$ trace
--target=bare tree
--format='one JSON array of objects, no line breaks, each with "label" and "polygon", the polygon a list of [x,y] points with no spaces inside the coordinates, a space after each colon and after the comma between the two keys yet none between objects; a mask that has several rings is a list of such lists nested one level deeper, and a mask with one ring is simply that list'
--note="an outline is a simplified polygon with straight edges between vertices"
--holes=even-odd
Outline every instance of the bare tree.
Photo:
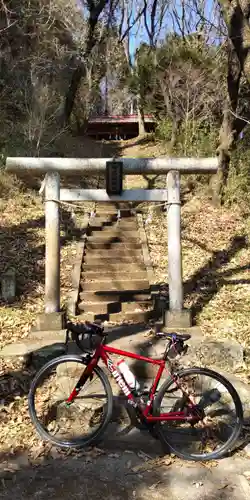
[{"label": "bare tree", "polygon": [[[204,6],[204,0],[190,0],[185,6],[180,13],[175,7],[172,7],[172,15],[173,21],[182,35],[185,35],[185,31],[190,31],[191,27],[202,29],[202,33],[206,35],[209,42],[216,40],[227,54],[227,72],[226,76],[227,92],[224,105],[222,125],[220,129],[219,140],[220,143],[217,151],[219,158],[219,169],[216,182],[213,188],[215,202],[220,203],[223,199],[224,188],[227,182],[231,155],[232,151],[235,147],[239,135],[248,122],[250,115],[250,109],[246,98],[241,97],[246,94],[246,87],[249,87],[248,96],[250,91],[250,64],[249,47],[250,29],[249,24],[250,2],[247,0],[240,0],[236,2],[232,0],[215,0],[212,4],[209,15]],[[192,11],[196,15],[192,19]]]},{"label": "bare tree", "polygon": [[[85,27],[75,5],[75,0],[24,0],[21,9],[19,0],[7,0],[0,3],[0,26],[1,32],[0,49],[0,68],[1,72],[0,93],[1,98],[0,107],[2,119],[6,124],[10,124],[14,134],[17,118],[19,122],[18,133],[22,135],[22,142],[27,141],[26,146],[39,150],[45,130],[55,122],[61,106],[68,77],[66,69],[73,53],[78,51],[84,37]],[[8,142],[11,133],[6,133]],[[5,131],[9,130],[9,126],[5,126]],[[79,27],[81,23],[82,29],[81,33]],[[15,120],[9,118],[14,116]]]},{"label": "bare tree", "polygon": [[191,36],[183,40],[182,36],[177,37],[173,36],[168,38],[163,46],[158,51],[158,63],[156,77],[161,93],[160,97],[164,105],[163,116],[167,116],[171,121],[171,147],[175,146],[178,133],[183,123],[183,142],[184,152],[188,154],[188,142],[194,139],[197,132],[197,127],[211,126],[215,124],[219,117],[223,105],[225,90],[221,84],[221,70],[222,62],[220,49],[209,47],[200,36]]},{"label": "bare tree", "polygon": [[227,83],[228,89],[228,96],[225,105],[222,124],[220,132],[220,144],[218,149],[219,157],[219,169],[214,198],[217,203],[223,201],[223,195],[224,187],[227,181],[229,169],[231,153],[235,145],[240,133],[249,121],[242,118],[242,114],[249,119],[250,113],[249,103],[239,109],[239,101],[241,84],[244,77],[249,87],[250,81],[250,55],[249,48],[250,28],[249,24],[250,2],[241,0],[236,3],[231,0],[220,0],[224,19],[228,29],[228,41],[227,45],[228,61]]},{"label": "bare tree", "polygon": [[126,50],[125,52],[129,65],[131,65],[130,40],[129,35],[131,30],[136,26],[142,15],[145,7],[143,2],[142,5],[134,0],[81,0],[84,7],[83,12],[88,12],[88,16],[85,22],[87,26],[85,45],[81,55],[78,59],[77,65],[72,75],[69,87],[66,94],[64,112],[64,119],[67,124],[73,109],[75,99],[83,77],[86,77],[87,71],[93,60],[93,51],[107,40],[113,29],[117,33],[117,44],[123,44]]},{"label": "bare tree", "polygon": [[[144,25],[148,38],[149,46],[154,55],[154,60],[155,66],[157,66],[156,49],[162,30],[166,14],[169,6],[169,2],[165,0],[144,0]],[[145,135],[144,108],[144,101],[143,96],[139,87],[139,91],[137,95],[138,115],[139,131],[139,135]]]},{"label": "bare tree", "polygon": [[[137,70],[137,66],[136,55],[134,63],[133,63],[131,51],[131,36],[132,28],[136,26],[140,22],[143,15],[145,16],[145,14],[147,7],[147,1],[143,0],[138,3],[133,0],[128,1],[122,0],[121,10],[122,12],[122,22],[120,25],[120,41],[124,43],[125,52],[130,73],[132,77],[136,74]],[[140,93],[138,90],[136,97],[137,110],[138,118],[138,124],[139,136],[145,134],[144,114],[143,109],[143,105]],[[137,33],[140,31],[137,29]],[[133,12],[135,13],[133,17]]]},{"label": "bare tree", "polygon": [[97,25],[101,15],[108,4],[108,0],[100,0],[96,1],[92,0],[86,0],[86,5],[83,6],[88,10],[87,26],[86,39],[85,43],[85,47],[79,59],[77,66],[73,72],[68,90],[67,91],[65,99],[64,116],[64,120],[66,124],[68,122],[71,115],[73,109],[76,96],[78,90],[82,79],[86,74],[89,61],[91,53],[96,44],[98,40]]}]

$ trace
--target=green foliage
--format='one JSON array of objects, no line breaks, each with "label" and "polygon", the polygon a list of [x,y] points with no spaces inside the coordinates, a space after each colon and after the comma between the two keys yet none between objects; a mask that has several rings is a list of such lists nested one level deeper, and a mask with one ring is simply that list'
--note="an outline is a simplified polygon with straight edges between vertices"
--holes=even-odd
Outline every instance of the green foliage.
[{"label": "green foliage", "polygon": [[140,95],[141,101],[147,107],[148,96],[152,93],[155,79],[155,75],[154,54],[152,50],[144,42],[139,48],[136,53],[135,58],[135,64],[133,70],[130,74],[128,78],[128,84],[131,92],[135,95]]},{"label": "green foliage", "polygon": [[178,151],[185,156],[214,156],[216,149],[217,142],[219,129],[209,123],[196,121],[188,121],[183,123],[182,123],[178,140]]},{"label": "green foliage", "polygon": [[227,185],[225,189],[225,200],[228,205],[235,203],[242,203],[246,206],[250,206],[250,151],[249,149],[250,133],[249,129],[246,129],[243,139],[238,141],[237,147],[235,151],[233,152],[230,167],[228,180]]},{"label": "green foliage", "polygon": [[233,161],[230,167],[228,181],[225,190],[225,201],[227,205],[235,204],[240,204],[244,203],[245,207],[250,207],[250,153],[249,151],[244,160],[240,159],[237,163],[237,167]]},{"label": "green foliage", "polygon": [[[171,147],[171,155],[177,156],[204,157],[214,156],[217,148],[219,131],[218,127],[212,125],[208,123],[204,124],[196,121],[181,124],[177,137],[177,141],[174,148]],[[239,141],[237,149],[233,152],[230,167],[228,181],[225,190],[225,202],[227,205],[238,204],[244,205],[245,209],[249,210],[250,204],[250,152],[249,148],[250,136],[250,131],[246,131],[243,139]],[[159,122],[156,129],[156,137],[166,143],[166,149],[169,150],[169,146],[172,134],[172,123],[168,118]],[[196,188],[202,188],[203,185],[207,186],[207,176],[189,176],[189,182],[191,181]]]},{"label": "green foliage", "polygon": [[[208,123],[189,120],[181,124],[177,134],[177,140],[174,148],[173,153],[177,155],[188,156],[213,156],[216,149],[218,137],[218,128]],[[172,128],[173,128],[171,120],[166,119],[159,122],[156,129],[156,136],[160,139],[167,143],[171,141],[172,133]]]},{"label": "green foliage", "polygon": [[170,142],[172,134],[172,123],[170,119],[166,118],[158,122],[155,133],[157,138],[165,142]]},{"label": "green foliage", "polygon": [[[180,128],[186,154],[191,149],[195,148],[202,142],[202,150],[209,149],[209,140],[205,138],[206,132],[204,128],[208,126],[209,130],[220,125],[225,96],[225,81],[222,77],[225,72],[225,57],[223,49],[209,45],[203,38],[195,35],[186,36],[185,40],[175,34],[167,37],[160,47],[152,48],[143,43],[139,48],[136,55],[134,71],[130,78],[130,87],[132,92],[139,96],[147,112],[152,112],[161,122],[160,128],[157,129],[157,135],[164,140],[170,140],[170,123],[175,124],[176,128]],[[190,147],[187,143],[191,140]]]}]

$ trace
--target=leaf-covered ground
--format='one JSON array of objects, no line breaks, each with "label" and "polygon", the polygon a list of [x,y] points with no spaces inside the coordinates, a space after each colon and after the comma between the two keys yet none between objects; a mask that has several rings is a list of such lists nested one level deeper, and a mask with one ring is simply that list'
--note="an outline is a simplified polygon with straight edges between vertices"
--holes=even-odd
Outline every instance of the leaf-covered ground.
[{"label": "leaf-covered ground", "polygon": [[[250,253],[249,244],[250,230],[249,217],[237,207],[217,209],[213,207],[205,194],[193,196],[189,194],[183,199],[182,216],[183,259],[183,273],[185,284],[185,305],[193,309],[196,321],[205,333],[221,337],[228,336],[236,339],[250,349]],[[11,306],[0,302],[0,346],[27,336],[31,326],[35,321],[37,314],[43,310],[44,292],[44,209],[42,201],[35,192],[21,188],[11,176],[5,177],[6,188],[2,196],[0,207],[0,274],[10,265],[16,270],[18,298]],[[34,432],[27,411],[26,395],[30,378],[30,372],[17,371],[17,366],[1,361],[0,370],[0,452],[8,452],[16,450],[30,449],[30,456],[38,456],[44,454],[44,449]],[[152,221],[146,224],[146,228],[151,257],[153,263],[156,283],[163,283],[167,281],[167,235],[166,214],[153,207],[145,207],[144,220],[148,219],[148,211],[152,210]],[[76,248],[74,226],[69,210],[65,207],[62,212],[61,229],[61,288],[63,305],[70,289],[72,264]],[[122,154],[128,156],[156,156],[159,152],[155,144],[138,144],[124,141]],[[133,177],[128,177],[126,186],[145,185],[146,181]],[[13,395],[8,400],[4,398],[5,390],[13,386]],[[15,377],[10,376],[14,370]],[[85,210],[91,209],[86,205]]]},{"label": "leaf-covered ground", "polygon": [[[250,251],[248,243],[249,231],[249,221],[244,220],[236,208],[232,210],[216,209],[205,199],[190,198],[184,205],[182,209],[182,234],[183,268],[185,307],[192,308],[196,321],[202,328],[204,333],[211,334],[221,337],[225,336],[234,337],[245,346],[250,346]],[[156,282],[162,283],[168,281],[167,262],[167,235],[166,214],[154,215],[152,222],[147,225],[148,242],[155,271]]]},{"label": "leaf-covered ground", "polygon": [[[35,323],[37,314],[43,312],[44,304],[44,280],[45,276],[44,259],[45,244],[44,223],[44,209],[42,201],[34,192],[25,190],[21,193],[17,188],[14,196],[5,200],[0,213],[1,222],[0,235],[0,274],[10,267],[14,268],[16,273],[17,297],[13,304],[7,304],[0,300],[0,346],[20,340],[28,336],[31,326]],[[30,449],[31,456],[43,451],[31,425],[27,410],[27,393],[32,370],[23,370],[22,362],[13,362],[0,360],[0,452],[10,452],[16,450]],[[72,265],[76,251],[76,239],[77,231],[75,227],[76,222],[72,220],[71,211],[64,207],[61,216],[61,302],[63,306],[66,302],[71,285],[71,277]],[[86,204],[80,213],[76,213],[78,219],[87,211],[91,210],[91,204]]]},{"label": "leaf-covered ground", "polygon": [[[17,299],[11,304],[6,304],[0,297],[0,348],[9,343],[17,341],[27,337],[31,327],[35,323],[37,315],[43,311],[44,307],[45,257],[44,204],[38,193],[28,187],[29,181],[21,183],[14,177],[1,170],[0,183],[0,275],[9,268],[14,268],[16,275],[16,287]],[[27,392],[30,379],[33,374],[29,371],[23,372],[22,362],[12,362],[0,359],[0,452],[28,448],[36,454],[39,442],[30,423],[27,411]],[[63,308],[66,303],[71,286],[72,265],[76,252],[76,243],[79,232],[78,227],[85,215],[93,209],[94,203],[83,203],[80,209],[74,208],[73,213],[69,206],[62,205],[60,219],[61,249],[61,304]],[[107,156],[105,144],[79,140],[68,135],[53,146],[56,153],[76,157]],[[90,185],[96,185],[96,178],[86,179]],[[9,392],[13,392],[13,396],[4,399]],[[115,150],[116,144],[110,151]]]},{"label": "leaf-covered ground", "polygon": [[[185,306],[192,309],[195,322],[201,326],[204,334],[235,338],[246,347],[250,349],[250,209],[239,207],[235,205],[229,208],[214,208],[205,190],[199,189],[199,195],[189,192],[187,180],[183,176],[182,183],[182,254]],[[150,253],[155,275],[155,282],[162,284],[168,281],[168,268],[167,214],[161,207],[151,204],[146,207],[144,203],[144,218]],[[162,146],[152,143],[139,145],[130,141],[122,153],[127,156],[136,156],[153,157],[164,154]],[[148,180],[139,176],[126,176],[126,186],[132,188],[148,185]],[[155,181],[156,187],[164,186],[162,176]]]}]

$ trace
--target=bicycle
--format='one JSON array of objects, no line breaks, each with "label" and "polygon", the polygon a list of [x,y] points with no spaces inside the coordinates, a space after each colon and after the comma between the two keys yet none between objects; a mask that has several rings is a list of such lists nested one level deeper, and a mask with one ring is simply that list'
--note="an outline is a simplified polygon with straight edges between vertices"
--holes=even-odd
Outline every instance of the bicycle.
[{"label": "bicycle", "polygon": [[[200,367],[175,369],[172,361],[187,352],[188,346],[185,342],[191,338],[189,334],[169,333],[161,333],[157,335],[168,340],[162,359],[155,359],[115,348],[105,344],[106,334],[102,326],[95,323],[77,324],[69,323],[67,327],[67,339],[71,331],[72,338],[83,353],[79,355],[65,354],[46,363],[36,375],[31,385],[28,397],[28,404],[31,419],[40,436],[58,446],[78,448],[95,444],[100,440],[112,419],[113,405],[113,393],[106,372],[97,364],[102,361],[124,395],[129,415],[134,425],[149,430],[170,451],[182,459],[204,461],[221,458],[233,449],[241,432],[243,419],[243,411],[240,399],[235,389],[229,381],[219,374],[209,369]],[[108,355],[113,354],[153,364],[159,368],[149,390],[145,391],[138,387],[138,381],[132,384]],[[168,377],[158,389],[159,383],[165,369],[168,373]],[[65,398],[61,391],[70,381],[73,387],[67,389]],[[40,387],[45,382],[45,397],[41,396]],[[49,405],[48,393],[51,389],[53,393],[52,401]],[[83,345],[87,338],[91,342],[88,350]],[[208,381],[205,385],[199,380],[203,376]],[[103,398],[100,393],[100,387],[104,390]],[[65,370],[68,363],[71,370]],[[66,417],[69,417],[69,424],[66,424]],[[73,417],[77,418],[73,425]],[[132,373],[129,368],[127,375]],[[68,433],[73,432],[72,438]]]}]

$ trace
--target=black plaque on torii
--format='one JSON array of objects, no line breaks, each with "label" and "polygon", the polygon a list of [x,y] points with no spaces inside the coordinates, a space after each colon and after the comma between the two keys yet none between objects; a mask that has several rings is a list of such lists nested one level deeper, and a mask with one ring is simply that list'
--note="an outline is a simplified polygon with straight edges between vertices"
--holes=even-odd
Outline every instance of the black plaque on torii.
[{"label": "black plaque on torii", "polygon": [[107,161],[106,164],[106,190],[107,194],[111,196],[114,195],[121,195],[123,191],[123,162],[114,160],[115,161]]}]

